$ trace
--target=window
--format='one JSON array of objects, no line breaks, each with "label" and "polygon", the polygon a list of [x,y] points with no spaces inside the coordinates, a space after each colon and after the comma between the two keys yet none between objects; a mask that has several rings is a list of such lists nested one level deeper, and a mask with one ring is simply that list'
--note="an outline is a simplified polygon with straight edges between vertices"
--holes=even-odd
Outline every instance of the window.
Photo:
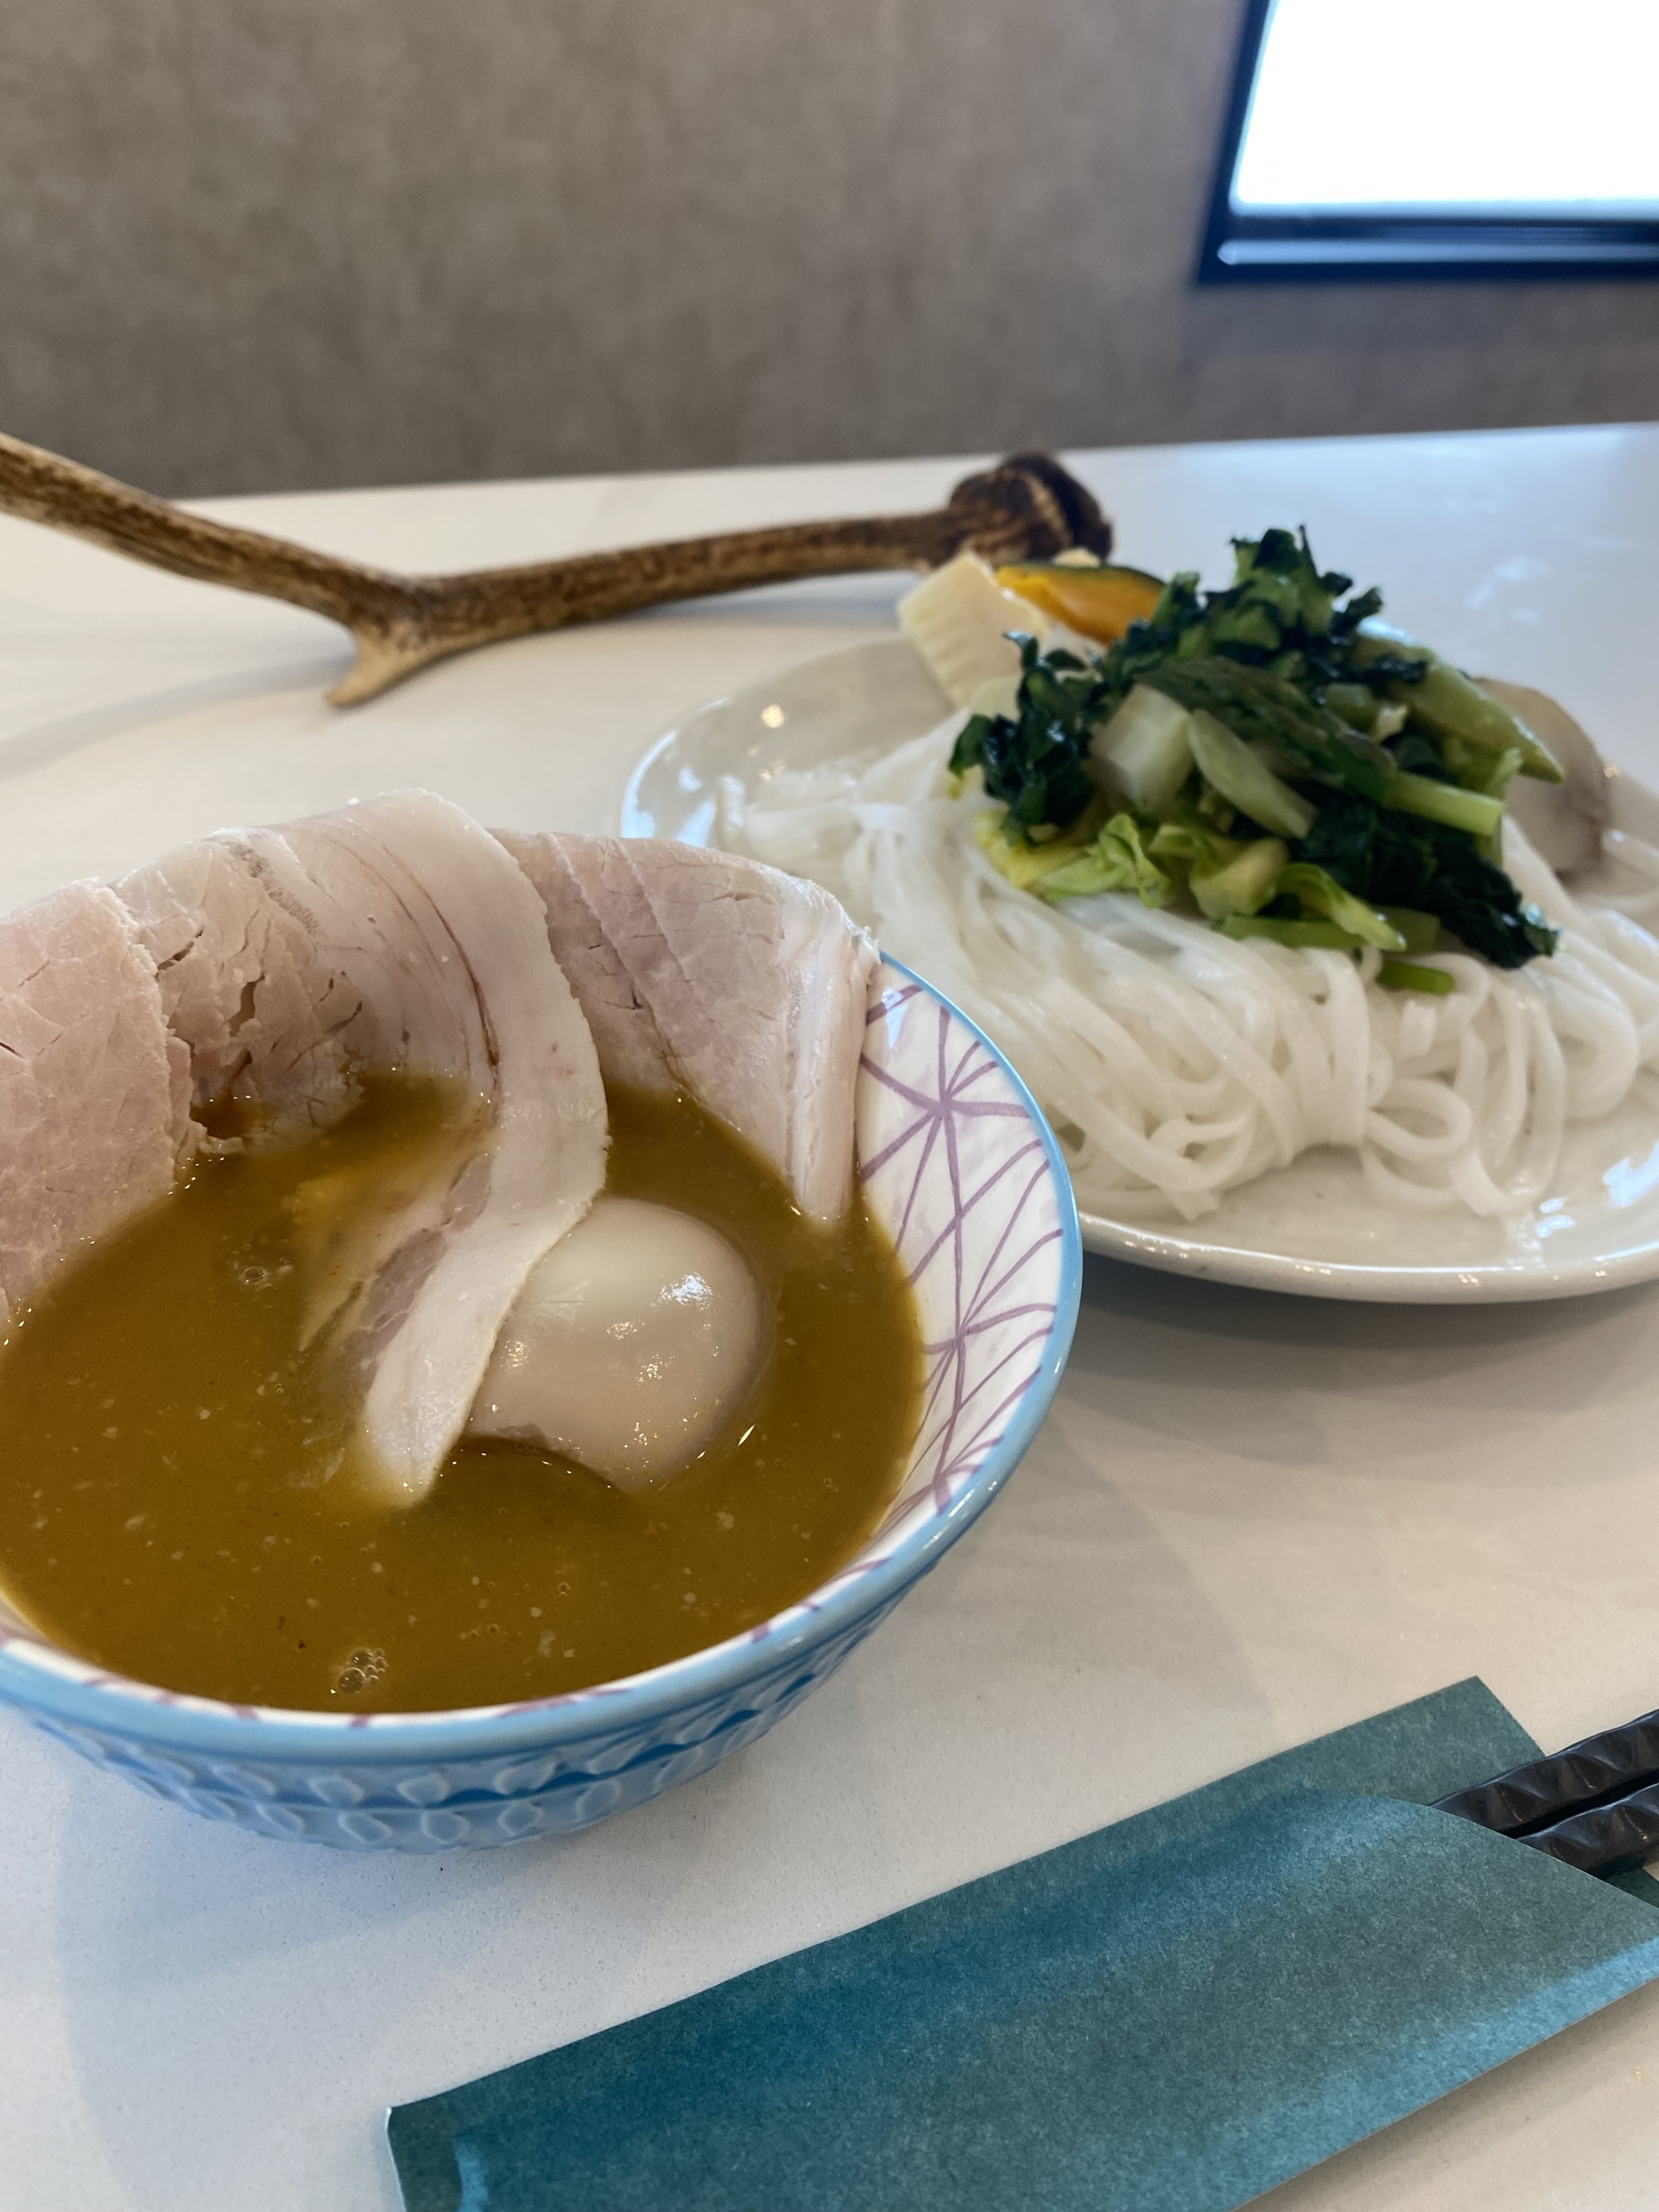
[{"label": "window", "polygon": [[1199,276],[1210,282],[1311,277],[1659,274],[1659,125],[1653,112],[1659,66],[1659,0],[1588,0],[1571,10],[1545,0],[1249,0]]}]

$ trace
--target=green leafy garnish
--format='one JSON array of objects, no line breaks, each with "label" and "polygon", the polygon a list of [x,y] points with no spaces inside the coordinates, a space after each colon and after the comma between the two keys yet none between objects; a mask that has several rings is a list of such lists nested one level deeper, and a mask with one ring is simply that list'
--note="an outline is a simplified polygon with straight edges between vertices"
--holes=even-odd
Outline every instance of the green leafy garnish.
[{"label": "green leafy garnish", "polygon": [[1304,911],[1324,916],[1363,942],[1395,952],[1409,950],[1405,935],[1383,915],[1345,888],[1322,866],[1302,860],[1285,866],[1276,881],[1275,896],[1295,896]]},{"label": "green leafy garnish", "polygon": [[1435,950],[1439,933],[1439,922],[1434,915],[1407,908],[1389,906],[1381,909],[1385,918],[1399,934],[1407,952],[1416,954],[1431,952]]},{"label": "green leafy garnish", "polygon": [[1190,709],[1207,711],[1242,738],[1278,745],[1296,771],[1315,781],[1352,788],[1372,799],[1382,799],[1396,769],[1386,750],[1352,728],[1285,678],[1267,668],[1247,667],[1221,656],[1207,656],[1152,669],[1143,679]]},{"label": "green leafy garnish", "polygon": [[1432,657],[1403,640],[1355,649],[1362,625],[1380,612],[1382,595],[1373,589],[1348,599],[1352,580],[1337,572],[1319,572],[1304,532],[1270,528],[1259,540],[1235,539],[1235,580],[1224,591],[1200,594],[1193,572],[1175,576],[1147,623],[1134,625],[1106,657],[1102,672],[1122,690],[1170,662],[1213,658],[1270,672],[1302,690],[1308,703],[1322,705],[1329,686],[1384,696],[1395,683],[1419,681]]},{"label": "green leafy garnish", "polygon": [[1363,950],[1363,941],[1332,921],[1321,920],[1291,919],[1260,915],[1254,916],[1228,918],[1219,924],[1221,933],[1238,940],[1257,936],[1297,949],[1317,948],[1354,951]]},{"label": "green leafy garnish", "polygon": [[1139,826],[1132,815],[1126,812],[1112,816],[1084,853],[1064,866],[1044,876],[1034,887],[1047,899],[1087,896],[1109,891],[1133,890],[1149,908],[1164,908],[1174,902],[1178,884],[1146,851]]},{"label": "green leafy garnish", "polygon": [[1034,637],[1019,637],[1022,671],[1017,717],[972,715],[956,742],[949,765],[957,776],[979,767],[988,794],[1004,802],[1016,830],[1069,827],[1097,796],[1086,764],[1094,716],[1094,679],[1083,661],[1066,652],[1042,656]]},{"label": "green leafy garnish", "polygon": [[[1016,711],[969,717],[951,757],[957,775],[978,767],[988,794],[1003,802],[1001,872],[1050,900],[1120,890],[1160,907],[1183,894],[1231,934],[1410,953],[1431,951],[1442,927],[1497,966],[1511,969],[1554,951],[1558,934],[1499,866],[1504,790],[1516,772],[1559,778],[1559,767],[1514,714],[1429,649],[1377,623],[1382,595],[1316,565],[1305,533],[1277,529],[1235,543],[1235,577],[1225,591],[1204,592],[1194,571],[1174,575],[1152,611],[1099,657],[1085,660],[1022,636]],[[1073,848],[1064,859],[1037,849],[1060,836]],[[1115,808],[1097,831],[1091,804]],[[1401,987],[1440,991],[1437,981]]]},{"label": "green leafy garnish", "polygon": [[1343,795],[1334,796],[1320,811],[1297,855],[1322,867],[1343,886],[1376,907],[1400,906],[1432,914],[1469,947],[1499,968],[1513,969],[1554,951],[1558,936],[1538,908],[1526,903],[1505,872],[1485,857],[1469,836],[1445,825]]},{"label": "green leafy garnish", "polygon": [[1432,969],[1395,959],[1382,961],[1376,979],[1385,988],[1398,990],[1413,990],[1433,995],[1450,995],[1455,988],[1455,978],[1444,969]]}]

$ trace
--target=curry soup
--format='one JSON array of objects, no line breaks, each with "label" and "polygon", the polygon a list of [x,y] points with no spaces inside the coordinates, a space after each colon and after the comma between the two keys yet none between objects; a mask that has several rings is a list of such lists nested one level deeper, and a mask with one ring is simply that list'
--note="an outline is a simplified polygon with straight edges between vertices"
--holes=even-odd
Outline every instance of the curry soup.
[{"label": "curry soup", "polygon": [[382,1077],[333,1128],[205,1158],[167,1201],[74,1263],[25,1316],[0,1354],[0,1586],[15,1609],[58,1645],[101,1666],[162,1686],[238,1702],[337,1710],[431,1710],[534,1698],[616,1678],[717,1643],[810,1592],[859,1549],[894,1496],[919,1416],[921,1359],[915,1304],[888,1240],[859,1200],[833,1230],[804,1220],[782,1179],[741,1139],[688,1097],[612,1091],[608,1191],[684,1208],[723,1232],[752,1267],[772,1317],[772,1350],[746,1400],[690,1468],[656,1491],[630,1497],[575,1464],[519,1443],[464,1442],[423,1500],[396,1510],[377,1503],[353,1462],[354,1404],[314,1334],[318,1192],[325,1190],[343,1247],[394,1166],[453,1141],[455,1104],[439,1085]]}]

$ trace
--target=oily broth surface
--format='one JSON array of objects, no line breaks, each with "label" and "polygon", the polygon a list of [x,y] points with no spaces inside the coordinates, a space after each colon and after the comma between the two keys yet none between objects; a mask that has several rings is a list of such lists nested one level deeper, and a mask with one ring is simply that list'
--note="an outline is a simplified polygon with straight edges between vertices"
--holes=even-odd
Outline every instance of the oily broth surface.
[{"label": "oily broth surface", "polygon": [[857,1201],[847,1222],[826,1232],[801,1219],[782,1181],[732,1132],[689,1099],[613,1091],[608,1190],[684,1207],[725,1233],[754,1268],[773,1316],[774,1349],[747,1401],[697,1462],[658,1492],[632,1498],[573,1463],[514,1443],[464,1443],[423,1502],[392,1512],[372,1504],[350,1462],[351,1405],[319,1353],[297,1353],[307,1297],[293,1194],[321,1176],[372,1182],[388,1148],[441,1144],[457,1109],[437,1085],[383,1078],[333,1130],[206,1162],[163,1206],[85,1256],[27,1316],[0,1356],[0,1583],[15,1607],[62,1646],[115,1672],[234,1702],[338,1710],[432,1710],[551,1695],[665,1662],[750,1626],[818,1584],[860,1547],[893,1496],[920,1411],[921,1345],[913,1302],[886,1237]]}]

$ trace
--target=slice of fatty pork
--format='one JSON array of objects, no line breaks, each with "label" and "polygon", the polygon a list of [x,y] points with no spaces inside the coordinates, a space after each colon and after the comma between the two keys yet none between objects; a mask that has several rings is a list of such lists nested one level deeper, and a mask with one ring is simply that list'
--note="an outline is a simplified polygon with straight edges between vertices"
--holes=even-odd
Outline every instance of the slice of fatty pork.
[{"label": "slice of fatty pork", "polygon": [[154,964],[120,902],[101,885],[72,884],[0,921],[0,1328],[78,1249],[114,1231],[168,1191],[190,1139],[184,1100],[175,1082]]},{"label": "slice of fatty pork", "polygon": [[854,1093],[876,949],[828,892],[752,860],[665,841],[496,832],[541,896],[551,948],[586,1012],[606,1079],[654,1090],[684,1089],[745,1137],[784,1175],[808,1216],[830,1221],[844,1212],[851,1190]]},{"label": "slice of fatty pork", "polygon": [[432,1156],[425,1179],[395,1191],[368,1240],[328,1271],[329,1290],[307,1326],[331,1328],[362,1390],[364,1455],[390,1494],[413,1498],[428,1488],[464,1426],[501,1325],[534,1263],[586,1213],[604,1180],[608,1129],[600,1069],[586,1022],[549,946],[543,907],[525,876],[495,840],[447,801],[414,791],[274,828],[223,832],[174,851],[115,886],[155,966],[166,1023],[188,1049],[191,1101],[198,1111],[231,1099],[259,1104],[282,1121],[329,1121],[352,1103],[360,1071],[384,1069],[452,1079],[480,1103],[477,1119]]}]

